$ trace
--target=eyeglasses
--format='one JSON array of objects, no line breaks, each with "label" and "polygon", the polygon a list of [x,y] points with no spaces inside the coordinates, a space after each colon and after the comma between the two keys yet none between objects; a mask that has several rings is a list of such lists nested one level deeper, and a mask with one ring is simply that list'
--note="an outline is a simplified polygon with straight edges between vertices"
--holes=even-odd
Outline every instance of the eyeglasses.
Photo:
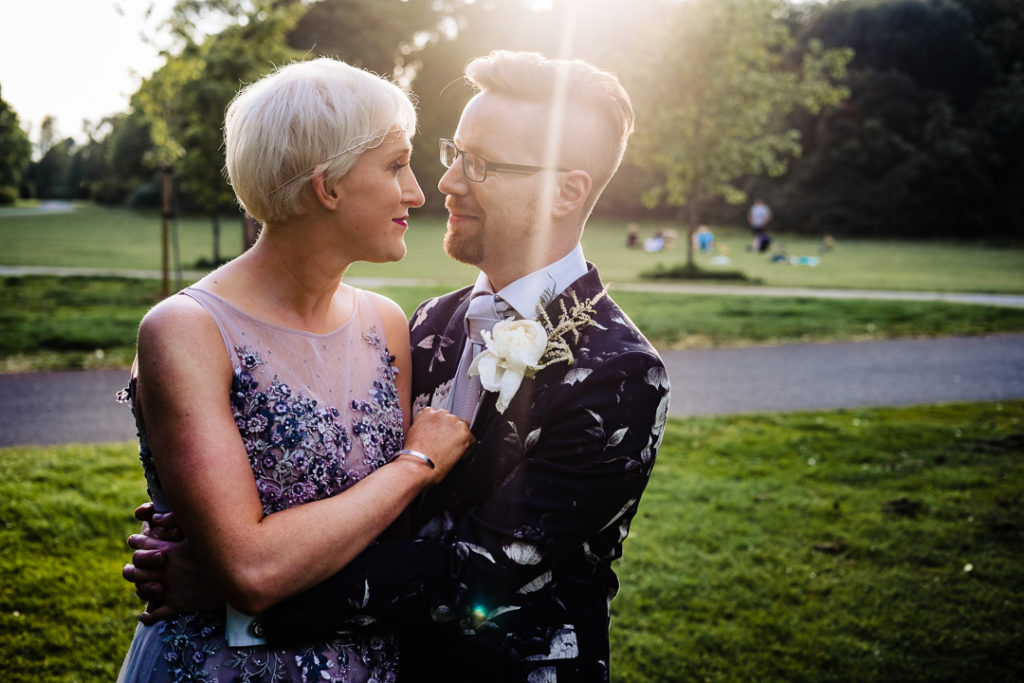
[{"label": "eyeglasses", "polygon": [[474,153],[459,149],[451,139],[440,138],[440,161],[445,168],[450,168],[460,157],[462,161],[462,170],[467,179],[474,182],[482,182],[486,180],[488,172],[530,175],[543,170],[550,170],[566,172],[571,169],[500,163],[489,161]]}]

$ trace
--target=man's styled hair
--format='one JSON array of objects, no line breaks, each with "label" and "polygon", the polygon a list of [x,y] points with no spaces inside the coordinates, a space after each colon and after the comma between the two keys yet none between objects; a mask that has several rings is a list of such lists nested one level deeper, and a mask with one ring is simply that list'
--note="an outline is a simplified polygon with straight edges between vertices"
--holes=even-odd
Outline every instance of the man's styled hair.
[{"label": "man's styled hair", "polygon": [[399,130],[412,135],[416,125],[415,107],[402,89],[378,76],[334,59],[320,58],[287,65],[240,90],[227,109],[224,132],[228,179],[241,206],[253,217],[263,222],[276,222],[299,215],[311,196],[309,179],[321,171],[330,185],[350,170],[361,153],[382,143],[389,132]]},{"label": "man's styled hair", "polygon": [[[465,79],[479,91],[497,93],[547,106],[552,110],[552,116],[545,118],[545,124],[553,120],[558,129],[552,131],[557,137],[557,159],[544,159],[544,164],[585,170],[591,175],[593,187],[583,215],[588,215],[602,192],[619,167],[634,126],[634,114],[629,96],[615,75],[581,60],[549,59],[538,53],[499,50],[469,62],[465,70]],[[538,144],[544,144],[548,131],[538,131]]]}]

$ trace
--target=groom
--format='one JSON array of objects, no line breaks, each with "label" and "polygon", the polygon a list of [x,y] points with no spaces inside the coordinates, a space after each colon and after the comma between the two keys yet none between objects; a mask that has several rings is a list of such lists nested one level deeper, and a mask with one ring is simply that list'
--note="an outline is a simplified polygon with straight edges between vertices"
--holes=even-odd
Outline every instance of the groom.
[{"label": "groom", "polygon": [[[579,242],[591,209],[619,165],[634,122],[629,97],[614,76],[582,62],[550,60],[528,53],[496,52],[468,64],[465,77],[479,91],[464,110],[453,139],[441,141],[441,159],[448,169],[439,183],[450,215],[444,245],[451,258],[480,267],[475,285],[423,303],[411,319],[414,410],[429,405],[448,408],[470,419],[478,444],[440,485],[428,491],[400,520],[406,537],[374,544],[334,578],[269,610],[259,619],[269,645],[281,645],[326,638],[353,625],[375,620],[403,630],[401,680],[528,681],[600,681],[609,679],[609,605],[619,586],[610,564],[618,557],[660,446],[668,405],[668,377],[659,355],[605,292],[595,267],[585,261]],[[467,329],[476,334],[482,310],[514,320],[537,319],[540,304],[554,329],[540,370],[515,385],[520,373],[499,357],[501,333],[495,329],[490,351],[473,368],[480,377],[466,381],[473,352]],[[504,370],[505,390],[480,392],[479,383],[494,389]],[[511,343],[526,341],[511,330]]]}]

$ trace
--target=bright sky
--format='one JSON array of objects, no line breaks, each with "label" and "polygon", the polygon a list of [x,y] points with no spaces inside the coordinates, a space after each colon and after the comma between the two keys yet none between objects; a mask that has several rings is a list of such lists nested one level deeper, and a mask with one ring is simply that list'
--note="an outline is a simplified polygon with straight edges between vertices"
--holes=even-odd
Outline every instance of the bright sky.
[{"label": "bright sky", "polygon": [[[158,24],[167,17],[172,0],[0,0],[0,95],[17,113],[23,128],[30,129],[30,138],[35,142],[43,116],[54,115],[59,136],[83,141],[82,120],[97,122],[106,115],[127,111],[129,97],[137,89],[142,77],[150,76],[162,63],[157,52],[168,40],[165,34],[158,38],[159,44],[147,44],[141,34],[156,39]],[[144,13],[151,4],[155,8],[148,21]]]}]

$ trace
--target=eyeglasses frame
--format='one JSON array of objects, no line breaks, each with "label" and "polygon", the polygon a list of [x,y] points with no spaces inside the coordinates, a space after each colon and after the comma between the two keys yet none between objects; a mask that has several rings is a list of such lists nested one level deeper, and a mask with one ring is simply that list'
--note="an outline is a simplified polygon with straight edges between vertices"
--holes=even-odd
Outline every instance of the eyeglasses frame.
[{"label": "eyeglasses frame", "polygon": [[[461,158],[463,175],[472,182],[485,182],[488,172],[517,174],[518,175],[531,175],[544,170],[563,172],[570,172],[571,169],[504,163],[490,161],[473,152],[468,152],[457,147],[453,140],[446,138],[439,138],[439,152],[442,165],[446,168],[452,167],[444,162],[444,149],[446,144],[456,151],[456,156],[452,163]],[[471,177],[466,170],[466,158],[467,154],[475,157],[484,163],[484,177],[478,180]]]}]

